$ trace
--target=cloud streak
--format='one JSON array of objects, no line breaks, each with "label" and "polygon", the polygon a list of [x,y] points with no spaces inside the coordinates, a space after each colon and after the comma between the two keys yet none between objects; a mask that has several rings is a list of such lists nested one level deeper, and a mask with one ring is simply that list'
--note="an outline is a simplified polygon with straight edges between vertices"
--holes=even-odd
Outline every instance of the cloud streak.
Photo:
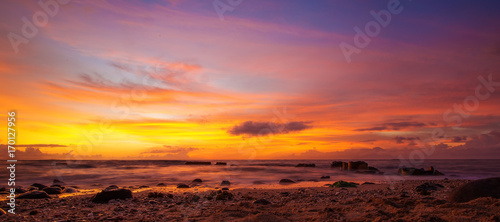
[{"label": "cloud streak", "polygon": [[238,125],[233,126],[232,128],[227,131],[230,135],[236,135],[234,136],[245,134],[243,135],[256,136],[260,135],[264,136],[270,134],[287,134],[293,132],[297,132],[312,128],[312,122],[308,121],[300,121],[288,122],[284,124],[277,124],[273,122],[246,121]]}]

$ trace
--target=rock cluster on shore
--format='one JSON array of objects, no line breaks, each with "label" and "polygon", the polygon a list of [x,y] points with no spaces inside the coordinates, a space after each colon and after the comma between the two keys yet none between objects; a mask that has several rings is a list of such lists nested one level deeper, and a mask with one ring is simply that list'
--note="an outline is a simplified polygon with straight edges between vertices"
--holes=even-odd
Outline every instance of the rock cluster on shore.
[{"label": "rock cluster on shore", "polygon": [[334,161],[331,165],[330,164],[331,168],[338,168],[342,170],[351,171],[356,173],[369,174],[382,174],[384,173],[374,167],[369,166],[366,162],[362,161],[351,161],[347,162],[339,161]]}]

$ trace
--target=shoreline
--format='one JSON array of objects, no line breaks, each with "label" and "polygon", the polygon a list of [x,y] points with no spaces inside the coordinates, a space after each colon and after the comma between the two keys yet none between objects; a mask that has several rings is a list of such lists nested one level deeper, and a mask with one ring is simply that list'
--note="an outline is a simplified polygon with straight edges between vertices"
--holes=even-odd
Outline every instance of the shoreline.
[{"label": "shoreline", "polygon": [[[74,195],[51,195],[52,199],[16,199],[16,215],[7,214],[0,217],[3,221],[44,221],[48,220],[67,221],[90,221],[101,220],[124,221],[277,221],[384,221],[388,220],[431,221],[470,220],[499,221],[500,199],[481,198],[465,203],[452,203],[446,199],[451,191],[470,180],[405,180],[395,182],[392,190],[389,184],[371,184],[359,185],[355,188],[316,186],[280,185],[275,187],[259,188],[231,188],[225,192],[220,189],[202,187],[183,189],[167,187],[151,187],[139,189],[131,188],[133,198],[124,200],[115,199],[103,204],[90,202],[93,193]],[[417,192],[416,187],[425,183],[439,184],[438,188],[425,193]],[[154,197],[149,194],[158,191],[164,197]],[[327,181],[313,183],[324,185]]]}]

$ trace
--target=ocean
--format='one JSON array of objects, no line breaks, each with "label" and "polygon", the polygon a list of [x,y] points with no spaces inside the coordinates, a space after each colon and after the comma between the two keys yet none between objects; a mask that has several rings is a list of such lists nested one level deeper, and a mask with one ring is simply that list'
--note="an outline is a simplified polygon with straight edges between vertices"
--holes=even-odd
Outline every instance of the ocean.
[{"label": "ocean", "polygon": [[[16,165],[16,186],[29,187],[33,182],[50,185],[55,178],[69,185],[75,185],[80,187],[105,186],[113,184],[120,186],[154,186],[159,183],[164,183],[168,185],[175,185],[179,183],[188,183],[197,178],[202,179],[205,187],[216,187],[224,180],[230,181],[233,187],[249,187],[277,185],[279,180],[286,178],[301,182],[315,182],[320,186],[328,181],[334,181],[341,180],[357,182],[371,182],[384,183],[390,180],[429,179],[476,179],[500,176],[500,160],[428,160],[413,166],[398,160],[365,160],[369,165],[377,168],[385,174],[380,175],[366,174],[359,174],[330,167],[332,160],[213,160],[211,165],[202,166],[194,165],[185,165],[186,161],[168,160],[85,160],[77,162],[67,162],[63,160],[19,160]],[[397,175],[398,167],[404,165],[408,167],[426,168],[432,166],[446,175],[443,176],[401,176]],[[8,174],[6,167],[1,170],[5,188],[7,186]],[[317,167],[294,167],[300,163],[314,163]],[[227,162],[225,166],[214,165],[216,162]],[[323,176],[330,176],[330,179],[319,179]]]}]

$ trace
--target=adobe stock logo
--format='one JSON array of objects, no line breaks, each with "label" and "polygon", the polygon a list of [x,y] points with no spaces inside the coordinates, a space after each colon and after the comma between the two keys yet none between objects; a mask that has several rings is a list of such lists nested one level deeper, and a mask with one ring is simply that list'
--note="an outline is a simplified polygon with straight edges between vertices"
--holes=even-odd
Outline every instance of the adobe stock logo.
[{"label": "adobe stock logo", "polygon": [[387,27],[390,23],[393,15],[400,14],[404,9],[399,0],[390,0],[387,5],[387,9],[383,9],[378,12],[371,10],[370,13],[374,19],[374,20],[367,22],[364,27],[364,30],[357,26],[353,28],[356,34],[354,35],[353,40],[354,45],[344,42],[340,42],[339,46],[347,62],[349,63],[352,61],[351,57],[354,53],[358,54],[371,43],[373,37],[377,37],[381,32],[382,27]]},{"label": "adobe stock logo", "polygon": [[42,28],[46,26],[49,21],[49,17],[55,17],[59,11],[60,7],[59,5],[65,5],[71,1],[69,0],[50,0],[46,1],[40,0],[38,2],[39,7],[42,9],[34,13],[31,20],[24,16],[21,19],[23,23],[21,30],[21,35],[13,32],[8,33],[7,36],[15,53],[19,53],[19,47],[21,44],[25,44],[29,43],[29,39],[31,39],[38,34],[38,28]]}]

